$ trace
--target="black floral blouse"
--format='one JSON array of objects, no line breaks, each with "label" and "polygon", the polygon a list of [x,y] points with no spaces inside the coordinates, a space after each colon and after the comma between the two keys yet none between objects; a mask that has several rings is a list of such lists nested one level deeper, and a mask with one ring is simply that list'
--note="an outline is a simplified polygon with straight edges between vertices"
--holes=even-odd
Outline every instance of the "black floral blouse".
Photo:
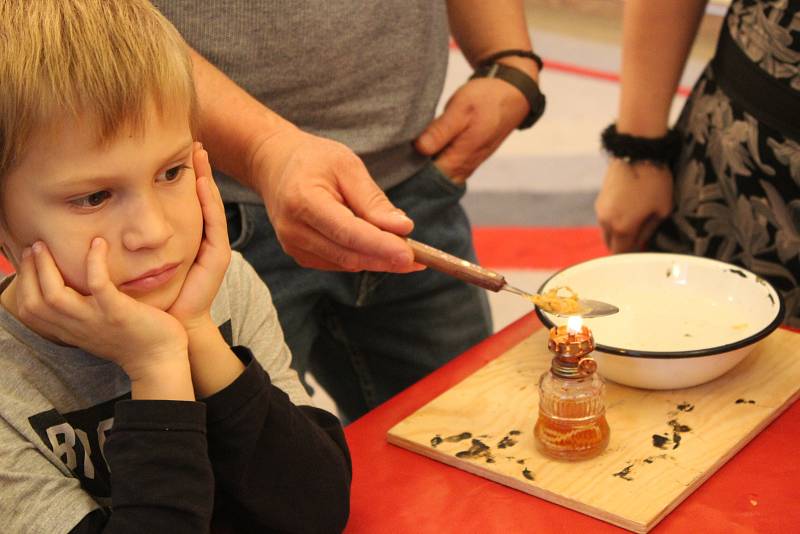
[{"label": "black floral blouse", "polygon": [[[766,103],[737,101],[721,88],[712,63],[698,80],[677,124],[683,136],[683,150],[674,168],[675,184],[675,208],[670,218],[663,223],[649,244],[649,249],[706,256],[741,265],[769,281],[783,294],[787,310],[786,323],[800,328],[800,152],[800,140],[794,131],[761,121],[746,110]],[[784,96],[789,95],[794,112],[800,111],[800,0],[733,0],[724,23],[731,39],[752,63],[769,75],[770,82],[780,85]]]}]

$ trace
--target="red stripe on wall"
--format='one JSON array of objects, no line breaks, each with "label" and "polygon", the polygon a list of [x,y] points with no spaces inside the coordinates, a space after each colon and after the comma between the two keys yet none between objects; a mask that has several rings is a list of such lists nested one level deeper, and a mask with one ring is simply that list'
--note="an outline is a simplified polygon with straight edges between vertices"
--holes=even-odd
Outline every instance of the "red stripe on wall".
[{"label": "red stripe on wall", "polygon": [[[620,77],[618,73],[588,68],[557,61],[549,60],[543,60],[546,69],[573,74],[579,76],[605,80],[619,83]],[[676,91],[677,94],[688,97],[692,89],[685,86],[679,86]]]},{"label": "red stripe on wall", "polygon": [[[618,73],[593,69],[558,61],[543,59],[544,67],[550,70],[562,72],[584,77],[599,79],[619,83],[620,77]],[[692,89],[685,86],[679,86],[676,91],[677,94],[688,97]],[[450,42],[450,49],[455,50],[459,49],[457,44],[451,37]]]},{"label": "red stripe on wall", "polygon": [[543,227],[479,227],[473,229],[473,236],[478,257],[482,265],[493,268],[538,269],[559,269],[579,262],[610,254],[605,245],[599,228],[594,226],[569,228]]}]

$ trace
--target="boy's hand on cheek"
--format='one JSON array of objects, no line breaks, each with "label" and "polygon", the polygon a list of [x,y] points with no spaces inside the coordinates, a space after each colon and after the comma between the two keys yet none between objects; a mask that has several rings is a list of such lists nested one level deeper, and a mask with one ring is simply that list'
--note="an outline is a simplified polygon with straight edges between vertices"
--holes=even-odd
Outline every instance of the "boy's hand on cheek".
[{"label": "boy's hand on cheek", "polygon": [[203,238],[196,258],[188,273],[178,297],[168,312],[180,321],[191,337],[192,330],[206,326],[209,322],[211,305],[220,287],[231,258],[231,252],[227,232],[227,226],[222,198],[213,179],[207,152],[197,143],[193,157],[196,176],[196,188],[202,211],[204,226]]},{"label": "boy's hand on cheek", "polygon": [[191,373],[195,394],[200,398],[209,396],[228,386],[240,375],[244,367],[237,357],[233,354],[211,318],[210,310],[212,303],[220,288],[231,257],[223,202],[212,176],[207,154],[198,143],[193,154],[197,193],[203,215],[204,231],[198,253],[175,302],[167,312],[178,319],[185,329],[188,341],[188,350]]},{"label": "boy's hand on cheek", "polygon": [[186,332],[180,323],[168,314],[158,309],[139,302],[117,290],[109,278],[107,264],[107,243],[101,238],[94,238],[86,260],[89,296],[84,296],[67,286],[51,254],[43,242],[38,242],[30,249],[26,249],[20,263],[16,292],[17,308],[21,319],[40,334],[63,343],[79,347],[95,355],[115,362],[127,373],[133,383],[140,379],[148,380],[162,375],[165,369],[176,369],[188,364]]}]

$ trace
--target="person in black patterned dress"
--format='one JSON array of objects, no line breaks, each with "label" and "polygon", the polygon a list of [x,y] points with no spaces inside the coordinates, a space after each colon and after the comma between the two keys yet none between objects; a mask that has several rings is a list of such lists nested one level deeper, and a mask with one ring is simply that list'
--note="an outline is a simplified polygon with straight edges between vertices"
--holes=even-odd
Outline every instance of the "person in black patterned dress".
[{"label": "person in black patterned dress", "polygon": [[[707,2],[695,0],[671,3],[626,1],[624,28],[622,84],[619,117],[610,141],[644,142],[634,146],[666,149],[631,157],[612,157],[595,208],[609,248],[616,253],[643,249],[701,255],[740,265],[768,280],[785,297],[787,325],[800,327],[800,105],[800,0],[733,0],[723,23],[715,55],[696,83],[672,134],[668,127],[669,107]],[[676,139],[675,150],[669,149],[668,138]]]}]

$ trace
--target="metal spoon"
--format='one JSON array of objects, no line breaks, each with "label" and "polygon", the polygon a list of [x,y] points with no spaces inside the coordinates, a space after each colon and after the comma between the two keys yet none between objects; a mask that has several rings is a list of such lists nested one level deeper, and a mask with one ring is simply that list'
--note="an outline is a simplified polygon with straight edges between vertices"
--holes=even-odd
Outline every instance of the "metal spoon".
[{"label": "metal spoon", "polygon": [[[496,292],[503,290],[516,294],[530,300],[531,294],[508,284],[502,275],[412,239],[406,238],[414,253],[414,258],[416,262],[474,285]],[[606,316],[620,312],[619,308],[611,304],[601,301],[586,299],[579,299],[578,302],[581,307],[580,313],[565,314],[551,313],[556,316],[579,315],[586,318]]]}]

